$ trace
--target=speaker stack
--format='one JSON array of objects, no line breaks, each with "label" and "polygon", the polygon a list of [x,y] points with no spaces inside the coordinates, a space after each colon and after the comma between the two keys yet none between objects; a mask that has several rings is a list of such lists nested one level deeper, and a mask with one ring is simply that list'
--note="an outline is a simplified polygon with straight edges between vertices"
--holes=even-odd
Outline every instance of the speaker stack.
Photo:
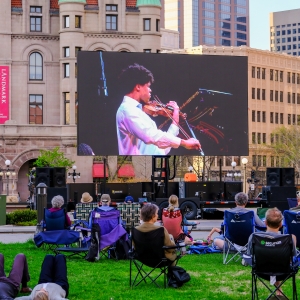
[{"label": "speaker stack", "polygon": [[263,187],[262,192],[262,199],[267,201],[267,205],[270,207],[276,207],[282,211],[289,209],[287,198],[296,198],[296,189],[294,180],[295,176],[294,168],[267,168],[267,186]]},{"label": "speaker stack", "polygon": [[66,169],[63,167],[47,167],[39,168],[40,167],[36,168],[35,185],[36,187],[39,183],[43,183],[47,185],[47,208],[51,207],[51,201],[53,197],[59,195],[63,196],[66,204],[67,202],[67,198],[66,175]]}]

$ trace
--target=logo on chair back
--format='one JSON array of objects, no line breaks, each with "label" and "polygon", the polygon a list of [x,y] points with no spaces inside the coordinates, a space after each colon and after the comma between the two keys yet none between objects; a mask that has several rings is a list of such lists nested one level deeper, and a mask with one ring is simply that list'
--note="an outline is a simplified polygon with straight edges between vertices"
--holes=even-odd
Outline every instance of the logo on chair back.
[{"label": "logo on chair back", "polygon": [[261,241],[261,245],[263,245],[267,247],[276,247],[274,246],[279,245],[283,242],[280,241],[272,242],[267,242],[263,240]]},{"label": "logo on chair back", "polygon": [[246,220],[236,220],[232,219],[231,222],[246,222]]},{"label": "logo on chair back", "polygon": [[263,240],[261,242],[262,245],[265,245],[266,242]]}]

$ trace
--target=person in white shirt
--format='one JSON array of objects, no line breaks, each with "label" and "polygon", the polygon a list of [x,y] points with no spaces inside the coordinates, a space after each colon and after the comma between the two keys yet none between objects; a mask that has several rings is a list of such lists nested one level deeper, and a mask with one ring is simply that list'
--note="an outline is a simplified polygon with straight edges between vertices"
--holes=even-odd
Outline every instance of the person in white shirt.
[{"label": "person in white shirt", "polygon": [[152,73],[144,67],[138,64],[134,64],[129,66],[121,73],[120,78],[122,86],[126,88],[123,101],[119,107],[116,116],[116,122],[118,143],[119,155],[165,155],[169,153],[172,148],[178,148],[180,145],[187,149],[193,149],[200,150],[201,146],[198,140],[194,138],[190,138],[186,140],[177,137],[179,130],[178,124],[179,120],[179,107],[175,101],[171,101],[166,105],[173,108],[172,119],[173,121],[166,132],[157,128],[156,123],[142,109],[142,105],[149,103],[151,96],[151,85],[154,81]]}]

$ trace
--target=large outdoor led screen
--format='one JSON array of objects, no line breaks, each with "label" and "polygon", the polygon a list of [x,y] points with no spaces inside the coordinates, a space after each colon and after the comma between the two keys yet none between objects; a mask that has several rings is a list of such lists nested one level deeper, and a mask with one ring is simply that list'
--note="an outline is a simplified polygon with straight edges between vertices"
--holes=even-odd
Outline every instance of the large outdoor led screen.
[{"label": "large outdoor led screen", "polygon": [[247,57],[203,55],[166,54],[107,52],[89,52],[81,51],[78,56],[78,155],[217,155],[248,155]]}]

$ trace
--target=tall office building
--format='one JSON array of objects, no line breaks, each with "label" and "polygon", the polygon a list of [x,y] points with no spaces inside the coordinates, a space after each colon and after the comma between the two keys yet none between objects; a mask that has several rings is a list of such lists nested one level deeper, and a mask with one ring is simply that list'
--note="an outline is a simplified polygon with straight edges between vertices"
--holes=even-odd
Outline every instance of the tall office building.
[{"label": "tall office building", "polygon": [[300,56],[300,9],[293,9],[295,10],[290,10],[270,13],[270,50],[274,52],[286,53],[290,55]]},{"label": "tall office building", "polygon": [[200,45],[233,46],[239,46],[244,45],[249,46],[249,0],[165,0],[161,0],[162,4],[162,10],[163,18],[161,18],[162,24],[162,28],[178,30],[180,34],[180,39],[179,44],[180,48],[187,48]]}]

